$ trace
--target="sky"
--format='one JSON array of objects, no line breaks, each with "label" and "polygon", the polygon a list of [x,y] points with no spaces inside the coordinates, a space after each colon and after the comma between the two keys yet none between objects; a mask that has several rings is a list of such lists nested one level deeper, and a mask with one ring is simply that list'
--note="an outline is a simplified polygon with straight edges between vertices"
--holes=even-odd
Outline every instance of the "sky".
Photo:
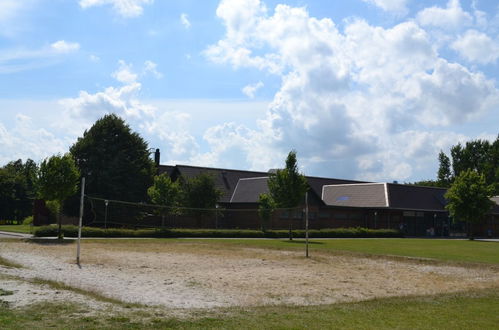
[{"label": "sky", "polygon": [[406,0],[202,0],[0,0],[0,166],[13,160],[30,158],[38,162],[56,153],[67,153],[70,147],[96,120],[109,113],[119,115],[154,148],[161,149],[161,164],[181,164],[263,171],[283,166],[288,151],[296,149],[300,170],[307,175],[389,182],[412,182],[436,177],[438,153],[442,150],[448,154],[450,146],[473,139],[495,140],[499,131],[499,3],[495,0],[456,0],[434,1]]}]

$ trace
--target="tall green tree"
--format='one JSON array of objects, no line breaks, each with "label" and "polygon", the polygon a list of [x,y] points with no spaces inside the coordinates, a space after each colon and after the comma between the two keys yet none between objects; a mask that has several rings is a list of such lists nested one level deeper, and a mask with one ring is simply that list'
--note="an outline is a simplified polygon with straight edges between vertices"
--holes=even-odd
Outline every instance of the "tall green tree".
[{"label": "tall green tree", "polygon": [[59,227],[58,234],[59,238],[62,238],[61,231],[61,206],[66,199],[77,191],[78,181],[80,174],[73,158],[70,154],[63,155],[65,156],[56,155],[44,160],[41,164],[37,183],[39,195],[42,199],[55,202],[57,209],[57,218]]},{"label": "tall green tree", "polygon": [[447,208],[454,221],[465,221],[468,225],[468,236],[473,240],[473,224],[483,220],[484,216],[489,212],[494,204],[490,198],[493,194],[493,187],[485,182],[485,176],[472,169],[468,169],[463,171],[456,177],[454,183],[444,196],[448,201]]},{"label": "tall green tree", "polygon": [[270,222],[270,220],[275,209],[275,203],[272,197],[268,194],[260,194],[259,196],[258,205],[259,203],[258,211],[261,221],[261,229],[264,233],[267,230]]},{"label": "tall green tree", "polygon": [[274,173],[270,174],[268,184],[270,194],[277,207],[282,208],[291,208],[299,206],[304,199],[305,193],[308,189],[308,185],[305,176],[298,172],[296,152],[294,150],[289,152],[288,156],[287,156],[284,169],[279,169]]},{"label": "tall green tree", "polygon": [[191,213],[198,215],[208,215],[213,213],[211,209],[215,208],[217,203],[222,195],[222,191],[216,188],[213,176],[206,173],[202,173],[190,179],[180,177],[180,181],[182,192],[182,205],[189,208],[194,208]]},{"label": "tall green tree", "polygon": [[163,207],[158,210],[162,218],[162,226],[164,226],[164,219],[166,215],[171,214],[177,214],[179,210],[178,210],[181,200],[181,189],[179,181],[172,182],[171,178],[165,173],[161,174],[161,175],[154,177],[154,182],[152,186],[148,188],[148,194],[152,202],[158,205]]},{"label": "tall green tree", "polygon": [[442,151],[439,154],[439,168],[437,177],[439,186],[444,187],[449,187],[452,181],[451,166],[450,160],[448,156]]},{"label": "tall green tree", "polygon": [[31,214],[32,214],[32,201],[35,197],[36,191],[35,183],[38,170],[38,166],[33,160],[29,159],[24,163],[21,159],[10,162],[0,169],[0,218],[20,220]]},{"label": "tall green tree", "polygon": [[86,194],[94,196],[109,199],[137,202],[144,202],[148,200],[147,190],[152,184],[155,171],[153,162],[149,157],[148,145],[139,134],[133,132],[123,119],[114,114],[109,114],[96,121],[92,127],[84,133],[70,149],[82,176],[86,177]]}]

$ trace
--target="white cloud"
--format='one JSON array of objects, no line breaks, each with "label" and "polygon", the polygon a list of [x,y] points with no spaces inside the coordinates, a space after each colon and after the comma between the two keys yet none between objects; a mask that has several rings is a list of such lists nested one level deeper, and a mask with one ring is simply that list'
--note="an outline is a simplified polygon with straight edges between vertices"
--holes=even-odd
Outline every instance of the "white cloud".
[{"label": "white cloud", "polygon": [[443,8],[435,6],[424,9],[417,14],[417,21],[423,26],[430,26],[453,30],[454,29],[460,29],[463,27],[470,26],[473,22],[472,16],[467,12],[463,10],[459,0],[450,0],[447,4],[447,8]]},{"label": "white cloud", "polygon": [[242,92],[248,97],[252,99],[255,97],[255,93],[261,88],[264,86],[263,82],[260,81],[254,84],[250,84],[244,87],[243,86]]},{"label": "white cloud", "polygon": [[0,53],[0,74],[5,73],[9,73],[23,71],[41,67],[53,65],[64,56],[74,52],[79,49],[79,44],[63,41],[65,40],[61,40],[37,49],[27,49],[23,48],[9,49],[3,49]]},{"label": "white cloud", "polygon": [[499,41],[491,39],[489,36],[484,33],[474,30],[469,30],[452,43],[451,47],[458,52],[461,56],[469,61],[484,64],[495,62],[499,57]]},{"label": "white cloud", "polygon": [[158,71],[157,70],[157,64],[149,60],[148,60],[144,62],[144,73],[146,74],[150,73],[151,74],[157,79],[161,79],[163,76],[163,74]]},{"label": "white cloud", "polygon": [[116,79],[118,81],[125,84],[132,84],[136,82],[138,77],[138,74],[134,73],[132,70],[132,65],[128,64],[124,61],[123,60],[119,60],[118,62],[119,66],[118,70],[114,72],[113,71],[112,77]]},{"label": "white cloud", "polygon": [[143,11],[143,6],[150,4],[152,4],[154,0],[80,0],[79,4],[81,8],[85,9],[90,7],[108,5],[112,5],[113,10],[119,15],[125,18],[129,18],[136,17],[142,15]]},{"label": "white cloud", "polygon": [[51,44],[51,47],[55,52],[60,53],[70,53],[76,51],[80,49],[80,45],[78,43],[68,42],[64,40],[60,40]]},{"label": "white cloud", "polygon": [[180,16],[180,20],[182,25],[187,29],[189,29],[191,26],[191,24],[186,13],[182,13]]},{"label": "white cloud", "polygon": [[67,148],[67,141],[57,137],[52,133],[43,128],[37,126],[31,117],[18,113],[12,127],[7,127],[0,122],[0,164],[4,164],[10,161],[18,159],[25,159],[30,158],[36,161],[39,161],[56,153],[64,152]]},{"label": "white cloud", "polygon": [[374,5],[388,12],[392,12],[397,14],[404,15],[408,12],[407,5],[408,0],[363,0],[363,1]]},{"label": "white cloud", "polygon": [[[448,142],[458,135],[451,132],[433,133],[437,130],[478,118],[499,106],[499,92],[494,81],[457,63],[451,63],[439,55],[439,50],[431,35],[414,21],[407,21],[388,28],[372,26],[363,20],[349,21],[341,32],[332,20],[312,18],[305,8],[277,5],[272,15],[259,0],[221,1],[217,13],[226,27],[225,37],[206,49],[205,56],[216,63],[226,63],[236,67],[252,67],[281,77],[282,83],[258,129],[250,130],[236,125],[219,127],[205,137],[214,148],[208,159],[217,159],[217,152],[225,153],[226,148],[248,151],[248,161],[252,167],[282,163],[282,155],[294,147],[308,170],[338,176],[354,176],[365,179],[404,180],[425,169],[438,152],[433,146],[449,146]],[[447,9],[422,11],[418,16],[426,25],[437,25],[431,15],[442,15],[443,26],[452,27],[470,22],[457,1],[450,1]],[[252,151],[254,141],[258,141],[256,148],[264,153]]]}]

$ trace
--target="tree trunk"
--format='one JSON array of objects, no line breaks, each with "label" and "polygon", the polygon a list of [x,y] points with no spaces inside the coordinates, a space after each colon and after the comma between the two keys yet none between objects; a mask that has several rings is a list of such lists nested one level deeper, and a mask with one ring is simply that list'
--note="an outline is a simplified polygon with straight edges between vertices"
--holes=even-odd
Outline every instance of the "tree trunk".
[{"label": "tree trunk", "polygon": [[62,232],[62,222],[61,215],[60,211],[58,212],[57,213],[58,230],[58,239],[63,239]]}]

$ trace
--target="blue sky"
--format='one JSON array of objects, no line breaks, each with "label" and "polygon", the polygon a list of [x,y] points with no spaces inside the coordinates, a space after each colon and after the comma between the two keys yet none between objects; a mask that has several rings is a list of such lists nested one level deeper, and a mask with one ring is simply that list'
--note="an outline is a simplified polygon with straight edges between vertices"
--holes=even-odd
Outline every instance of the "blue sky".
[{"label": "blue sky", "polygon": [[435,177],[438,152],[460,142],[475,138],[494,139],[499,132],[499,68],[499,5],[493,0],[460,1],[372,0],[333,1],[305,0],[272,1],[248,0],[199,1],[144,0],[0,0],[0,165],[19,158],[39,161],[55,153],[64,153],[98,117],[113,112],[121,116],[155,148],[162,149],[162,162],[260,170],[282,166],[287,151],[297,149],[301,170],[309,175],[388,181],[413,181]]}]

